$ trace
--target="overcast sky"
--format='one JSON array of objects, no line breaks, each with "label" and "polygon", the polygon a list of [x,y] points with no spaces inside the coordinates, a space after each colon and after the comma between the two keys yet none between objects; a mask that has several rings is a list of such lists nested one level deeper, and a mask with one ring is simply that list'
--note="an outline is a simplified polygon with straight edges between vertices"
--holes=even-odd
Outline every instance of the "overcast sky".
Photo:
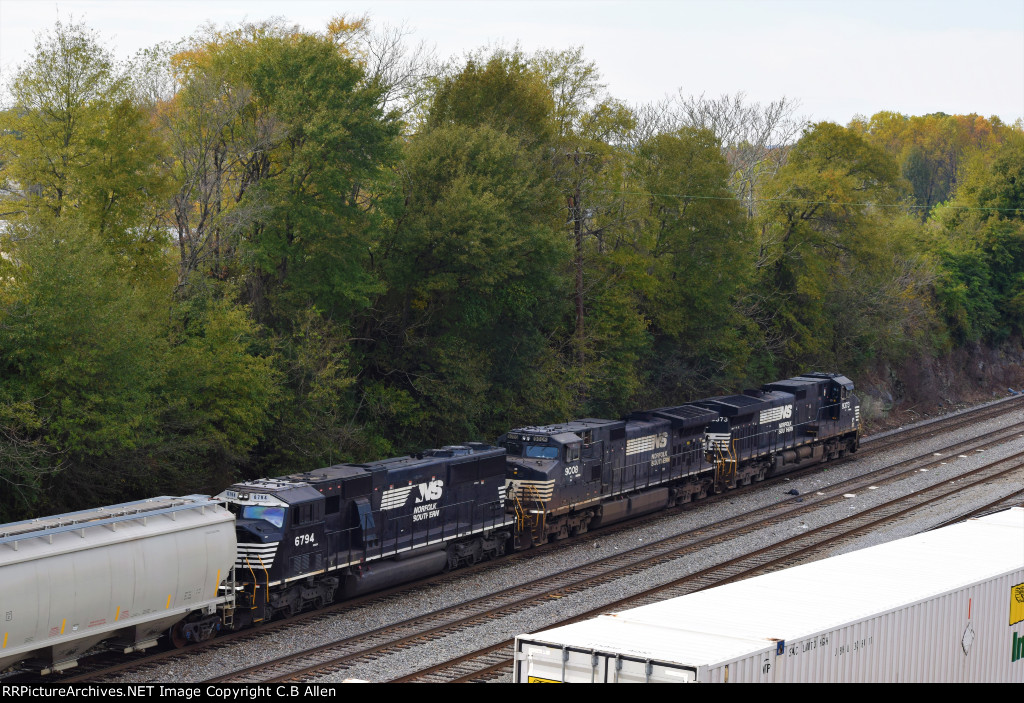
[{"label": "overcast sky", "polygon": [[612,95],[632,104],[654,101],[677,92],[715,96],[743,91],[752,100],[765,102],[784,96],[800,101],[802,115],[846,124],[853,115],[889,110],[908,114],[945,113],[995,115],[1008,122],[1024,117],[1024,0],[801,0],[637,1],[447,1],[443,2],[256,0],[0,0],[0,73],[5,81],[33,49],[35,35],[72,16],[85,21],[123,58],[158,42],[185,38],[206,22],[224,25],[279,16],[306,29],[321,31],[332,16],[369,14],[373,25],[406,25],[413,41],[424,40],[443,58],[489,44],[520,45],[525,51],[583,46],[586,56],[597,64]]}]

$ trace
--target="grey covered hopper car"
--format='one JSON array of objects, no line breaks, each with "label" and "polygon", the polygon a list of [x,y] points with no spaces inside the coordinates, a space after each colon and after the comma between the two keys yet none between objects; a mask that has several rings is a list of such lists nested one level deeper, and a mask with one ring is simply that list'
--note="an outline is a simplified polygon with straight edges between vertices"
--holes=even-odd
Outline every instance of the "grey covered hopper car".
[{"label": "grey covered hopper car", "polygon": [[228,575],[235,557],[234,515],[207,497],[195,495],[177,498],[163,497],[27,521],[0,525],[0,673],[27,659],[51,672],[73,667],[81,654],[100,641],[111,639],[126,651],[153,646],[160,635],[190,615],[216,615],[219,585]]}]

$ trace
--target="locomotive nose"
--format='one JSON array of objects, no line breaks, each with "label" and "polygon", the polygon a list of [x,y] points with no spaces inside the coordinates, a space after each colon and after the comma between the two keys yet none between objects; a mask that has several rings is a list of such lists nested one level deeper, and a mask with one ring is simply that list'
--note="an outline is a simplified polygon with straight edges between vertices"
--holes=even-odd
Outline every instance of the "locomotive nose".
[{"label": "locomotive nose", "polygon": [[506,475],[511,478],[535,480],[547,478],[551,468],[555,462],[547,460],[509,460],[507,466]]},{"label": "locomotive nose", "polygon": [[236,535],[238,543],[258,543],[277,542],[281,541],[283,534],[281,529],[264,520],[254,520],[238,519],[236,522]]},{"label": "locomotive nose", "polygon": [[237,548],[235,566],[240,569],[258,569],[269,570],[275,563],[277,550],[283,538],[283,531],[265,520],[236,519],[236,528]]}]

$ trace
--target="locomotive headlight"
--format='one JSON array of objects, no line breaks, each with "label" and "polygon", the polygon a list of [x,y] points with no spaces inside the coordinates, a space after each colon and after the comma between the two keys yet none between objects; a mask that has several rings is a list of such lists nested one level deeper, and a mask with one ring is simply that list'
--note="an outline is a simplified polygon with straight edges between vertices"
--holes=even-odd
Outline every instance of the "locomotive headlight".
[{"label": "locomotive headlight", "polygon": [[244,500],[248,500],[250,496],[249,493],[242,493],[240,494],[239,495],[239,499]]}]

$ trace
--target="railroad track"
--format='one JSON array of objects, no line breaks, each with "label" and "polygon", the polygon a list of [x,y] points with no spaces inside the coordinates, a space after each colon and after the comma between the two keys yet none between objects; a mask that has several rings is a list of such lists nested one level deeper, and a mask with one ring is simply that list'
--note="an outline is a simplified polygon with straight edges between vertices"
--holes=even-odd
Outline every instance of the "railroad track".
[{"label": "railroad track", "polygon": [[[444,574],[354,599],[317,611],[301,614],[291,619],[269,623],[261,627],[219,637],[209,642],[191,646],[185,650],[173,650],[130,657],[117,653],[104,653],[82,661],[83,666],[68,674],[46,677],[47,682],[97,681],[114,675],[148,670],[170,659],[193,656],[206,649],[226,647],[235,642],[282,632],[295,626],[334,617],[368,603],[386,604],[390,601],[395,601],[424,586],[477,572],[483,573],[522,559],[533,559],[553,550],[558,550],[611,533],[634,528],[690,509],[739,496],[746,491],[819,471],[821,467],[812,467],[785,476],[724,493],[699,502],[592,531],[577,538],[558,542],[504,558],[495,562],[487,562],[449,574]],[[876,453],[894,445],[956,429],[1019,410],[1024,404],[1024,398],[1015,397],[946,417],[935,419],[916,426],[877,438],[865,438],[860,452],[848,459],[826,465],[833,466]],[[987,437],[989,446],[1008,436],[1023,425],[1018,424]],[[948,446],[939,450],[945,453],[960,451]],[[880,476],[877,471],[867,476]],[[900,464],[907,465],[914,459]]]},{"label": "railroad track", "polygon": [[933,435],[939,432],[947,432],[1007,414],[1024,406],[1024,394],[1019,394],[955,413],[915,423],[909,427],[875,434],[862,440],[862,446],[885,447]]},{"label": "railroad track", "polygon": [[[804,496],[801,504],[788,499],[757,511],[757,520],[748,514],[655,542],[603,559],[556,573],[460,604],[453,608],[414,618],[337,642],[244,669],[210,681],[241,683],[294,681],[350,669],[354,666],[476,626],[486,621],[507,617],[549,599],[562,598],[671,561],[684,558],[704,549],[729,542],[812,512],[828,504],[845,501],[844,492],[863,491],[941,465],[948,454],[960,451],[983,451],[1008,439],[1020,439],[1024,423],[1020,423],[982,441],[976,440],[952,444],[941,452],[929,452],[926,459],[918,457],[835,484],[828,488],[828,495]],[[497,656],[493,647],[480,654],[457,659],[463,667],[479,658]],[[949,479],[960,482],[966,477],[991,472],[987,466]],[[896,500],[893,504],[932,490],[934,486]],[[986,474],[980,480],[991,480],[993,476]]]},{"label": "railroad track", "polygon": [[[1024,451],[969,472],[807,531],[769,546],[593,609],[570,618],[544,624],[544,629],[566,625],[620,609],[636,607],[702,590],[776,570],[798,565],[849,540],[862,536],[909,513],[945,499],[962,490],[987,483],[996,478],[1014,477],[1024,483]],[[513,665],[513,638],[394,679],[393,682],[446,682],[455,683],[491,681],[508,675]],[[997,501],[975,512],[981,513],[1002,501]],[[1024,495],[1022,491],[1014,495],[1018,501]]]}]

